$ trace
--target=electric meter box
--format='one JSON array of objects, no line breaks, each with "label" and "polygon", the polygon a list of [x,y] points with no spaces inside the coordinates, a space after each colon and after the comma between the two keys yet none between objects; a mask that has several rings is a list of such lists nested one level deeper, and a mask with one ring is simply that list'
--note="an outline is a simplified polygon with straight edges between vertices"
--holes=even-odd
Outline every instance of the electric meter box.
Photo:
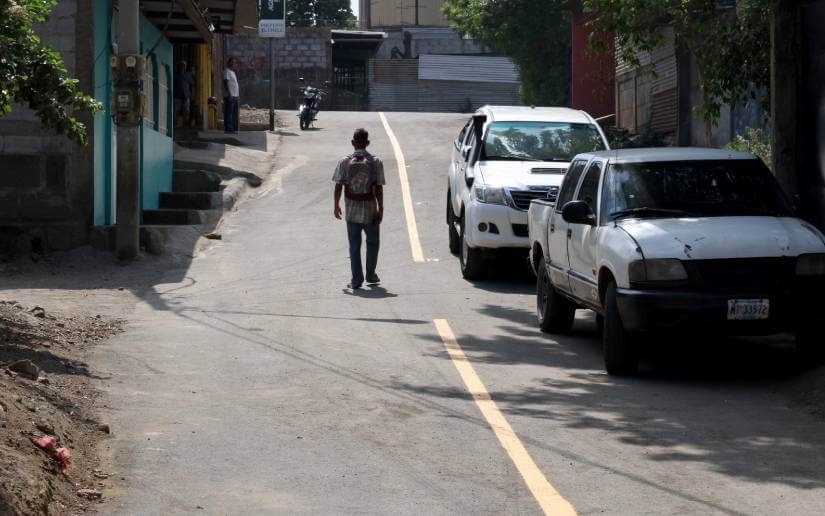
[{"label": "electric meter box", "polygon": [[115,83],[135,83],[143,80],[146,72],[146,60],[145,56],[138,54],[125,54],[111,57],[110,64]]},{"label": "electric meter box", "polygon": [[113,100],[113,108],[112,110],[115,124],[119,126],[128,127],[133,127],[139,125],[142,119],[145,109],[145,96],[138,90],[127,88],[115,90]]}]

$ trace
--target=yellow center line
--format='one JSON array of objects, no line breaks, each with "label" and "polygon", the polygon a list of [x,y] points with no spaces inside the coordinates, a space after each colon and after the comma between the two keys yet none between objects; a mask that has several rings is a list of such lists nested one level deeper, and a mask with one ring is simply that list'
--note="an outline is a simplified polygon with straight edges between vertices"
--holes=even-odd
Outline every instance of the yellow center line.
[{"label": "yellow center line", "polygon": [[412,255],[413,262],[425,262],[424,257],[420,242],[412,201],[406,167],[405,159],[398,141],[383,112],[379,112],[379,116],[392,145],[395,157],[397,163],[404,209]]},{"label": "yellow center line", "polygon": [[521,475],[527,486],[546,515],[577,515],[574,507],[556,491],[535,463],[522,443],[491,397],[479,376],[478,376],[445,319],[434,319],[434,324],[453,363],[484,417]]}]

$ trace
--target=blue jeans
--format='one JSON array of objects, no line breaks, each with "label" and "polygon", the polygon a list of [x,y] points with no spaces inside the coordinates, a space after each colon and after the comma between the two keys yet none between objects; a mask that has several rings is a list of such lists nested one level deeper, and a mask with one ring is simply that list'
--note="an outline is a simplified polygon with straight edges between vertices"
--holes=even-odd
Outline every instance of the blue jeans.
[{"label": "blue jeans", "polygon": [[377,264],[378,253],[379,249],[379,224],[366,224],[347,222],[347,228],[352,276],[352,287],[359,286],[364,282],[364,272],[362,268],[361,254],[362,232],[366,234],[366,269],[367,277],[374,275]]},{"label": "blue jeans", "polygon": [[239,99],[238,97],[224,97],[224,126],[225,132],[238,132]]}]

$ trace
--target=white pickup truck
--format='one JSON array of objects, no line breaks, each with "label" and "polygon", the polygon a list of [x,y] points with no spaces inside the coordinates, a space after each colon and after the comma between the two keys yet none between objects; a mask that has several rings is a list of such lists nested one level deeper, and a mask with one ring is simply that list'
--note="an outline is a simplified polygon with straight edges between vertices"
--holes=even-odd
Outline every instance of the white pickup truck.
[{"label": "white pickup truck", "polygon": [[610,374],[633,374],[639,365],[635,337],[642,332],[714,332],[735,335],[766,335],[788,331],[795,333],[797,352],[807,359],[821,359],[825,345],[819,329],[825,280],[825,237],[816,227],[795,217],[793,209],[771,173],[760,160],[749,154],[709,149],[673,148],[665,149],[631,149],[580,154],[574,158],[566,174],[556,202],[534,200],[529,208],[530,262],[537,276],[537,309],[540,329],[556,334],[570,330],[577,307],[594,310],[602,328],[605,366]]},{"label": "white pickup truck", "polygon": [[468,279],[476,279],[482,275],[486,258],[503,249],[529,249],[526,211],[532,198],[554,198],[571,157],[579,153],[610,148],[598,124],[586,112],[565,108],[546,108],[485,106],[479,109],[464,126],[455,141],[447,185],[446,222],[448,226],[450,252],[458,254],[463,276]]}]

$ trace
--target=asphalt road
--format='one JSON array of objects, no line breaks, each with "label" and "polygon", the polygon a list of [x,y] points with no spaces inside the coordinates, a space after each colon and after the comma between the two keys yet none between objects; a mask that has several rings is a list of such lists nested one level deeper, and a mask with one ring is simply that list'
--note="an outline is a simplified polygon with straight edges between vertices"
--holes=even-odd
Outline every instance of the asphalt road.
[{"label": "asphalt road", "polygon": [[[472,283],[461,279],[457,259],[448,253],[444,209],[446,174],[452,141],[464,120],[463,115],[386,114],[404,155],[424,262],[413,262],[393,149],[377,113],[321,113],[317,130],[283,129],[276,175],[223,226],[223,239],[180,274],[170,272],[140,303],[127,330],[100,353],[98,366],[118,380],[110,382],[113,463],[126,482],[103,512],[138,514],[541,514],[541,496],[527,486],[545,486],[561,496],[546,498],[548,513],[560,512],[566,499],[579,514],[824,514],[825,506],[825,425],[774,395],[771,381],[791,373],[784,341],[664,341],[651,343],[641,376],[617,379],[605,375],[593,316],[580,310],[572,335],[557,337],[541,334],[535,324],[533,282],[520,260],[495,264],[488,280]],[[350,277],[344,224],[332,218],[332,171],[337,159],[349,152],[351,130],[361,125],[371,131],[372,151],[384,159],[386,208],[378,270],[382,286],[353,293],[344,288]],[[446,320],[468,360],[449,352],[433,320]],[[467,373],[483,383],[489,398],[472,386],[478,404],[468,389]],[[513,432],[495,422],[496,410]]]}]

